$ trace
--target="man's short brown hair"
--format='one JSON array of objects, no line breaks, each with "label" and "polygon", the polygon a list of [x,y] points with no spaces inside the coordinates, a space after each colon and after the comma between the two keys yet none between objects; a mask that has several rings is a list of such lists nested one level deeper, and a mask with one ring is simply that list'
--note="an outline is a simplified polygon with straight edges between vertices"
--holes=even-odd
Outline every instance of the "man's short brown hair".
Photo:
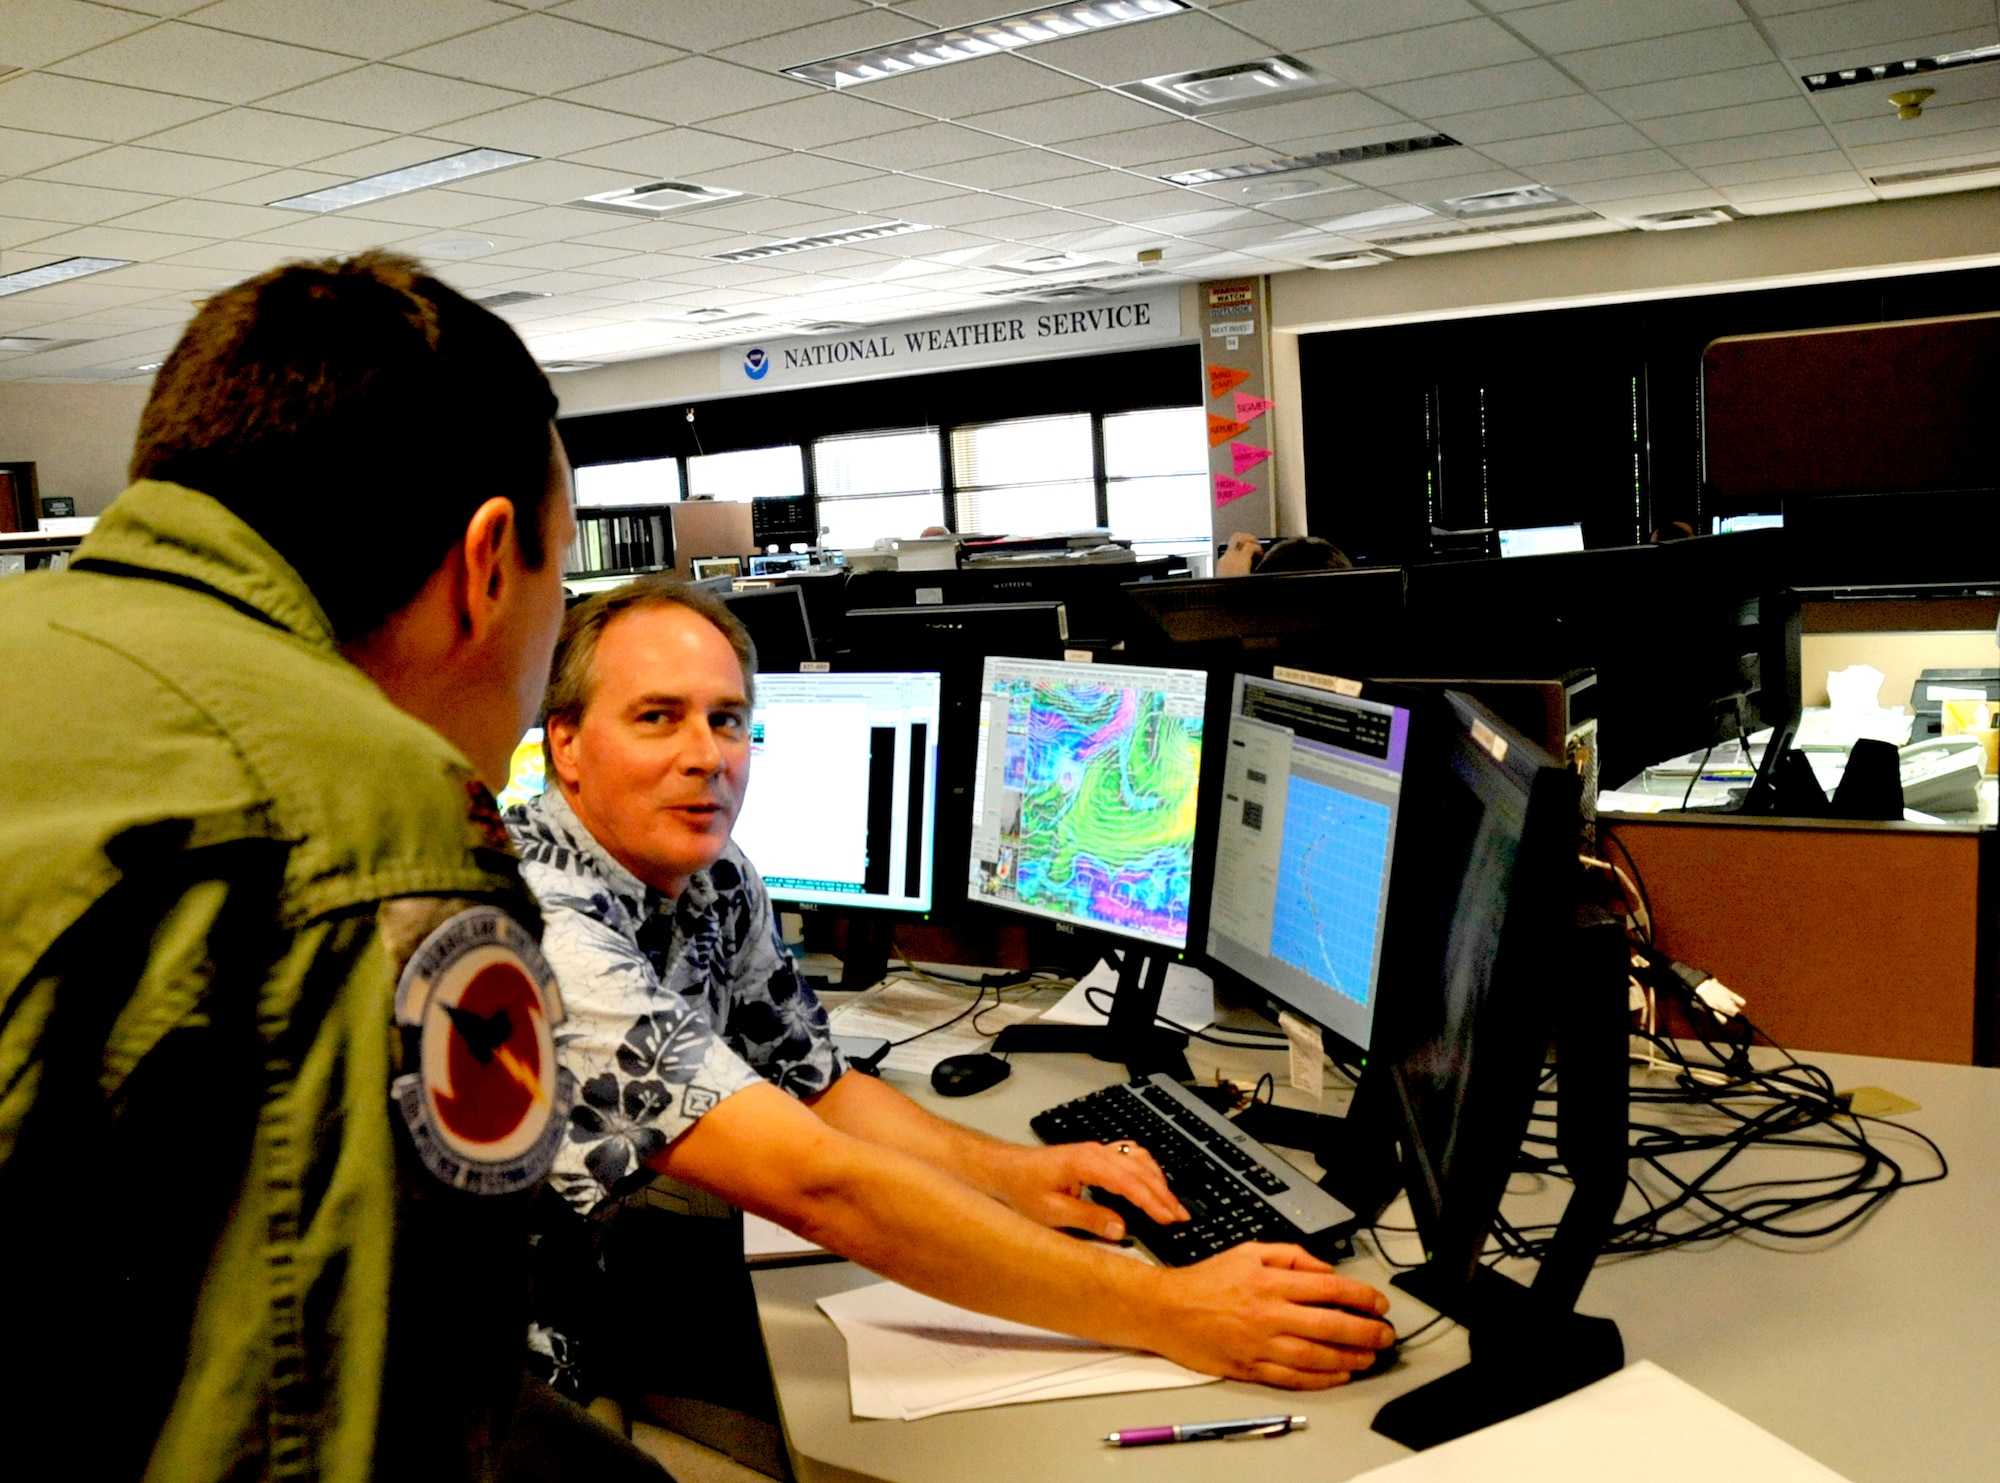
[{"label": "man's short brown hair", "polygon": [[589,597],[568,609],[552,662],[551,680],[543,701],[544,753],[550,780],[556,775],[546,728],[554,718],[572,726],[578,724],[595,690],[594,659],[601,636],[613,620],[627,613],[677,606],[698,614],[722,633],[734,652],[744,675],[745,698],[754,703],[756,661],[754,644],[746,628],[725,603],[708,590],[692,586],[664,574],[652,574]]},{"label": "man's short brown hair", "polygon": [[229,288],[204,303],[161,368],[142,416],[130,477],[177,482],[217,499],[262,536],[300,573],[344,641],[364,637],[415,596],[489,497],[513,501],[523,557],[539,567],[556,400],[544,374],[508,324],[398,255],[372,251],[355,258],[290,264]]}]

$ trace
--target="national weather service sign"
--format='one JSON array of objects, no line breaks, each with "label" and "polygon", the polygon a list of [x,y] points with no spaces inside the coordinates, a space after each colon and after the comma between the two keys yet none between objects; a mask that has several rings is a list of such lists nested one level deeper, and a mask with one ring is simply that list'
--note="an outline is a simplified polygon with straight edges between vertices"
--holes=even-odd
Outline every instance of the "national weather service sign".
[{"label": "national weather service sign", "polygon": [[1109,297],[1072,306],[1014,305],[977,313],[872,327],[853,334],[767,342],[741,353],[721,352],[723,391],[739,391],[917,374],[937,369],[1040,359],[1142,347],[1182,339],[1177,286],[1150,292]]}]

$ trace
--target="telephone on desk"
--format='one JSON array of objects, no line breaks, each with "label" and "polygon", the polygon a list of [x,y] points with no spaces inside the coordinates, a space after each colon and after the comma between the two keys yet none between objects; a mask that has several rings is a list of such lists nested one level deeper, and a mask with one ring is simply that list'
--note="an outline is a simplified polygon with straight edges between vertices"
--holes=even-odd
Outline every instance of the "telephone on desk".
[{"label": "telephone on desk", "polygon": [[1926,813],[1964,813],[1978,807],[1978,787],[1984,764],[1984,746],[1977,736],[1956,735],[1919,741],[1899,749],[1904,807]]}]

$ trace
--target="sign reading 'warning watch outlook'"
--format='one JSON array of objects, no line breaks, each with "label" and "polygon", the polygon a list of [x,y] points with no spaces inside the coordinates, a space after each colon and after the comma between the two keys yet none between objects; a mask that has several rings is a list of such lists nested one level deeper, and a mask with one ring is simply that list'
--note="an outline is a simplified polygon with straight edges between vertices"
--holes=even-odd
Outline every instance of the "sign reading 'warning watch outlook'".
[{"label": "sign reading 'warning watch outlook'", "polygon": [[767,341],[720,351],[722,391],[772,390],[813,384],[916,374],[941,369],[1138,348],[1182,339],[1178,287],[1170,286],[1149,293],[1121,295],[1064,306],[1013,304],[961,315],[859,328],[842,334]]}]

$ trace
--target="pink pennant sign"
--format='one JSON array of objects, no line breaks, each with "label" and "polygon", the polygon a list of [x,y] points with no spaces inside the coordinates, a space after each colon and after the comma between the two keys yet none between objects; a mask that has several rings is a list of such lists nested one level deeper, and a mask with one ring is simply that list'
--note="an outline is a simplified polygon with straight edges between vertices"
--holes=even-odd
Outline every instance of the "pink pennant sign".
[{"label": "pink pennant sign", "polygon": [[1272,409],[1276,403],[1268,399],[1237,392],[1234,399],[1235,415],[1237,421],[1248,422]]},{"label": "pink pennant sign", "polygon": [[1239,476],[1272,456],[1273,450],[1233,441],[1230,445],[1234,473]]},{"label": "pink pennant sign", "polygon": [[1220,474],[1214,476],[1215,503],[1219,507],[1256,492],[1257,486],[1251,483]]}]

